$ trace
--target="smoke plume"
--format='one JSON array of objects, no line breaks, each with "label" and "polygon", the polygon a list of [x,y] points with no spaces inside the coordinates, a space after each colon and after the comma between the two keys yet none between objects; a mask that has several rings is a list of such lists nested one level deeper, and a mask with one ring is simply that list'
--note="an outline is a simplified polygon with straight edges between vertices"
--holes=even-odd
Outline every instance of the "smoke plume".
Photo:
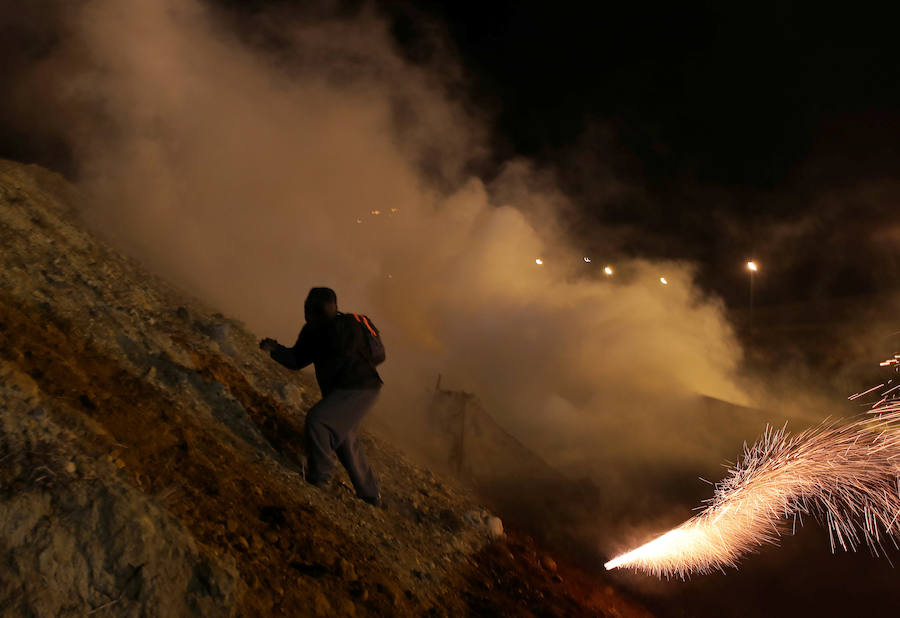
[{"label": "smoke plume", "polygon": [[[524,160],[510,160],[488,182],[475,172],[488,151],[488,118],[475,117],[465,105],[465,80],[450,54],[440,53],[426,64],[412,64],[394,48],[387,23],[372,9],[349,17],[257,15],[250,37],[210,6],[194,1],[93,0],[58,12],[64,26],[52,50],[23,77],[13,102],[23,121],[55,128],[72,147],[79,181],[91,198],[85,218],[120,247],[223,312],[239,317],[255,332],[291,344],[302,322],[302,302],[310,286],[334,286],[342,309],[370,314],[383,332],[389,349],[380,415],[396,427],[423,415],[422,394],[441,373],[447,386],[477,393],[500,423],[562,471],[589,475],[601,483],[628,482],[628,469],[666,469],[674,463],[689,476],[739,448],[708,431],[710,410],[699,404],[701,395],[744,405],[749,402],[735,376],[743,354],[717,300],[700,293],[690,264],[592,255],[590,264],[564,233],[569,204],[549,173]],[[736,421],[740,435],[757,435],[765,420],[751,415]],[[602,274],[607,262],[616,270],[612,277]]]}]

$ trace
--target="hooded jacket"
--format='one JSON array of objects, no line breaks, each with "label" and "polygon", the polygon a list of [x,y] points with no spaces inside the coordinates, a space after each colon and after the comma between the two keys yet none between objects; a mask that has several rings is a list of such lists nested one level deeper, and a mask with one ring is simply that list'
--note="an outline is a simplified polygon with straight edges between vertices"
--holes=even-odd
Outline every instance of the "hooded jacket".
[{"label": "hooded jacket", "polygon": [[304,325],[293,347],[279,346],[270,352],[271,358],[289,369],[298,370],[314,363],[316,377],[322,394],[326,396],[337,389],[378,389],[383,383],[376,369],[367,359],[367,342],[361,325],[349,314],[339,313],[333,318],[321,323]]}]

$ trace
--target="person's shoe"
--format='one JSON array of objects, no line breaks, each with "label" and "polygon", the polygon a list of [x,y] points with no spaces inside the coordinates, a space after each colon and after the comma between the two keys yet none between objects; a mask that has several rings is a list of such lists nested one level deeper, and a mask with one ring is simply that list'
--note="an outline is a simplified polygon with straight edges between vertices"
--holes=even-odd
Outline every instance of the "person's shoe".
[{"label": "person's shoe", "polygon": [[382,506],[382,500],[380,492],[374,496],[365,497],[361,497],[362,500],[372,506],[377,508]]}]

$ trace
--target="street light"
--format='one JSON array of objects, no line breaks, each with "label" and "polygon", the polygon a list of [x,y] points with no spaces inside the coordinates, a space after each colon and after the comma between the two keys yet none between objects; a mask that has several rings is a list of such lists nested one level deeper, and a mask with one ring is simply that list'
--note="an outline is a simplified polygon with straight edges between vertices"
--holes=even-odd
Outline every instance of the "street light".
[{"label": "street light", "polygon": [[749,329],[751,338],[752,340],[753,324],[754,292],[754,277],[759,268],[754,260],[750,260],[745,264],[750,274],[749,277],[749,297],[750,301],[749,314]]},{"label": "street light", "polygon": [[613,267],[606,265],[603,270],[605,275],[608,276],[612,276],[614,273]]}]

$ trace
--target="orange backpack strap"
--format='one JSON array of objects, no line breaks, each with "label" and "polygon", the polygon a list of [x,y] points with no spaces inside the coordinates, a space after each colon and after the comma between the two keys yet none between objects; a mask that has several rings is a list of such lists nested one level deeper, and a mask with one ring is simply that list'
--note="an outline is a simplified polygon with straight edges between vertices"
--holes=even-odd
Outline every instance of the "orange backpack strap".
[{"label": "orange backpack strap", "polygon": [[365,326],[371,335],[376,338],[378,337],[378,333],[371,324],[368,319],[367,316],[353,313],[354,318],[361,324]]},{"label": "orange backpack strap", "polygon": [[372,335],[372,336],[377,338],[378,334],[377,332],[370,322],[367,316],[362,315],[362,322],[366,327]]}]

